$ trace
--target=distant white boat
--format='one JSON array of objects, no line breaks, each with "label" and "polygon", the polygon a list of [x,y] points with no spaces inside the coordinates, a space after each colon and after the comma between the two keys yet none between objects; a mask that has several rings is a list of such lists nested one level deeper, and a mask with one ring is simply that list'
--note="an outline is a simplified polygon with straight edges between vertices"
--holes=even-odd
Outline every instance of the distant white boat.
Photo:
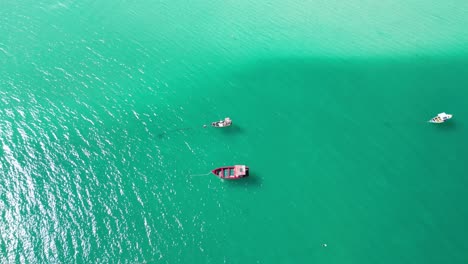
[{"label": "distant white boat", "polygon": [[446,114],[445,112],[441,112],[443,113],[440,113],[435,117],[428,121],[428,122],[433,123],[442,123],[452,118],[452,115],[450,114]]}]

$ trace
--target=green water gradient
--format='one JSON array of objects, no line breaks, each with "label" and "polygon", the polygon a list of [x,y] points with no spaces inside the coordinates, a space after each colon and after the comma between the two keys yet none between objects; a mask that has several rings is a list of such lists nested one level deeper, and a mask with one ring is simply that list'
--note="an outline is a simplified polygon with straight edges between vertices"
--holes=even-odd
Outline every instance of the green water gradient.
[{"label": "green water gradient", "polygon": [[[468,5],[466,1],[286,1],[279,3],[244,1],[199,1],[195,3],[176,1],[6,1],[0,3],[0,186],[0,263],[413,263],[464,263],[468,262],[466,235],[467,165],[468,33],[466,29]],[[223,181],[211,175],[197,176],[221,165],[242,164],[250,165],[251,177],[237,181]],[[227,129],[202,128],[205,124],[229,116],[235,124]],[[453,120],[438,126],[426,122],[443,110],[454,115]]]}]

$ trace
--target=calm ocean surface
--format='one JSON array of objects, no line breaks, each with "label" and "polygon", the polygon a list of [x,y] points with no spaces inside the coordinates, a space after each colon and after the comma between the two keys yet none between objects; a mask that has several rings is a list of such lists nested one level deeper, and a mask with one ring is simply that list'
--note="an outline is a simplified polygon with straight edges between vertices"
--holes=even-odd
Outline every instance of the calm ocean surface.
[{"label": "calm ocean surface", "polygon": [[[468,263],[468,191],[468,2],[460,0],[330,1],[194,1],[65,0],[61,1],[0,0],[0,263],[326,263],[387,264]],[[222,181],[212,175],[198,176],[222,165],[245,164],[251,167],[251,177],[234,182]],[[228,116],[232,118],[235,126],[225,129],[202,128],[206,124]],[[425,122],[443,110],[454,115],[454,119],[438,126]]]}]

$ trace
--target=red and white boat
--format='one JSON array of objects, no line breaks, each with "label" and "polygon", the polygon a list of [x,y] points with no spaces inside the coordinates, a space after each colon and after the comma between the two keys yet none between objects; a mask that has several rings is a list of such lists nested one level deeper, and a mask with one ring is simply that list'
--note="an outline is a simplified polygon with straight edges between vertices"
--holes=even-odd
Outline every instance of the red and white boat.
[{"label": "red and white boat", "polygon": [[244,165],[237,165],[233,166],[228,166],[217,168],[213,170],[212,171],[213,174],[222,179],[238,179],[246,177],[250,176],[249,175],[249,167],[248,167]]}]

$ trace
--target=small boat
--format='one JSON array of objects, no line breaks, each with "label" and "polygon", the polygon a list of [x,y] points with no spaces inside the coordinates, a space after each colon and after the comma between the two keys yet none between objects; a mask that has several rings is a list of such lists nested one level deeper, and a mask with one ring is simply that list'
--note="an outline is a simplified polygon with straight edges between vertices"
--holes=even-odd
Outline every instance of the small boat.
[{"label": "small boat", "polygon": [[248,167],[244,165],[237,165],[233,166],[228,166],[217,168],[213,170],[212,171],[213,174],[222,179],[238,179],[246,177],[250,176],[249,175],[249,167]]},{"label": "small boat", "polygon": [[214,127],[227,127],[232,125],[232,120],[228,117],[227,117],[223,120],[221,120],[216,122],[212,122],[211,126],[212,125]]},{"label": "small boat", "polygon": [[442,123],[452,118],[452,115],[450,114],[446,114],[445,112],[441,112],[443,113],[440,113],[435,117],[428,121],[428,122],[433,123]]}]

